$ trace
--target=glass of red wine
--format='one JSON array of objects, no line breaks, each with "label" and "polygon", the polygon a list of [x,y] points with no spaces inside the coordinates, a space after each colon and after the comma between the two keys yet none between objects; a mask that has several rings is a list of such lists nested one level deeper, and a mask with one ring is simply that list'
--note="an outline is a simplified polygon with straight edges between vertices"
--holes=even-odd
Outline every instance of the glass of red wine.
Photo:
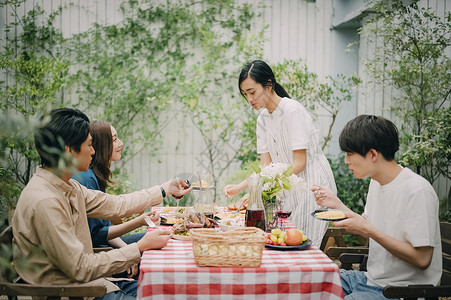
[{"label": "glass of red wine", "polygon": [[292,212],[291,207],[290,208],[286,200],[286,197],[278,197],[277,204],[277,213],[278,217],[281,221],[281,230],[285,230],[286,224],[287,219],[288,219]]}]

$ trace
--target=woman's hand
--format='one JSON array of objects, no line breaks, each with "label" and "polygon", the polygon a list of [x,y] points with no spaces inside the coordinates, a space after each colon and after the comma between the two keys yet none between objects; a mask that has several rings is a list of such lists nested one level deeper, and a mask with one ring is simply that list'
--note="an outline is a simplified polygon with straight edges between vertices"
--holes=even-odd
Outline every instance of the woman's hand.
[{"label": "woman's hand", "polygon": [[230,199],[235,195],[236,195],[241,191],[239,187],[239,185],[226,185],[224,188],[223,192],[224,196],[228,199]]},{"label": "woman's hand", "polygon": [[159,213],[157,212],[146,212],[142,214],[136,219],[139,219],[141,226],[147,226],[147,222],[145,221],[145,217],[148,216],[150,216],[149,217],[154,224],[155,222],[155,225],[160,225],[160,220]]},{"label": "woman's hand", "polygon": [[192,191],[192,187],[189,187],[187,183],[182,180],[178,178],[175,178],[171,180],[166,182],[161,185],[164,189],[167,195],[172,195],[176,198],[180,199],[186,194]]}]

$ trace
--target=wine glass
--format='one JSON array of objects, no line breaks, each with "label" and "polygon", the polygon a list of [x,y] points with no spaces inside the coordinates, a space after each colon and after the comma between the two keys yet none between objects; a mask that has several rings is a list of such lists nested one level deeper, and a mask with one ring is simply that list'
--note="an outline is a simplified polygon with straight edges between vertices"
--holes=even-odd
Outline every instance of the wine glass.
[{"label": "wine glass", "polygon": [[278,218],[282,221],[281,224],[281,230],[285,230],[286,221],[291,214],[292,212],[291,208],[286,200],[286,196],[282,196],[277,198],[277,212]]},{"label": "wine glass", "polygon": [[[192,182],[194,181],[196,177],[194,174],[190,173],[183,173],[176,175],[176,177],[183,181],[189,186],[185,188],[189,188],[190,187]],[[177,204],[176,211],[178,211],[180,201],[183,197],[184,196],[180,196],[180,197],[172,195]]]}]

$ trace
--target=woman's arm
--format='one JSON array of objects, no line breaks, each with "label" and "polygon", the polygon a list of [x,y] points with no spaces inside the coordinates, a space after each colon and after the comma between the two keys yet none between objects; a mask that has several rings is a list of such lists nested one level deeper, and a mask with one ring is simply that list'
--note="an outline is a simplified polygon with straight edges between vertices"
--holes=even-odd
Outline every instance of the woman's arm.
[{"label": "woman's arm", "polygon": [[120,248],[127,245],[121,238],[117,237],[118,238],[114,238],[110,240],[108,240],[108,244],[109,244],[115,248]]},{"label": "woman's arm", "polygon": [[[248,188],[248,185],[247,178],[240,183],[236,185],[226,185],[224,188],[223,192],[225,196],[228,200],[232,198],[232,196],[236,195],[246,188]],[[272,161],[271,157],[269,153],[263,153],[262,155],[261,153],[260,167],[263,167],[271,163]]]},{"label": "woman's arm", "polygon": [[293,153],[293,174],[298,174],[304,170],[306,166],[307,154],[307,150],[305,149],[300,149],[298,150],[294,150]]},{"label": "woman's arm", "polygon": [[151,220],[157,223],[156,217],[159,221],[159,217],[158,215],[154,216],[156,214],[149,212],[148,213],[144,213],[138,217],[121,224],[115,225],[110,226],[108,231],[107,240],[110,242],[114,239],[119,237],[141,226],[143,226],[147,224],[144,219],[146,215],[147,216],[151,217]]}]

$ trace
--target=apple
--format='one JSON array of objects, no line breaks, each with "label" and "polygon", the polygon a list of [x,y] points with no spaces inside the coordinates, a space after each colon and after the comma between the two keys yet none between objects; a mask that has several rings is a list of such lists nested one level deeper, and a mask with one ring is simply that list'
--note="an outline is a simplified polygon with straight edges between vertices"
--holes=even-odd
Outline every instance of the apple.
[{"label": "apple", "polygon": [[288,229],[286,232],[285,243],[289,246],[296,246],[301,244],[303,240],[303,233],[301,230],[295,229]]}]

